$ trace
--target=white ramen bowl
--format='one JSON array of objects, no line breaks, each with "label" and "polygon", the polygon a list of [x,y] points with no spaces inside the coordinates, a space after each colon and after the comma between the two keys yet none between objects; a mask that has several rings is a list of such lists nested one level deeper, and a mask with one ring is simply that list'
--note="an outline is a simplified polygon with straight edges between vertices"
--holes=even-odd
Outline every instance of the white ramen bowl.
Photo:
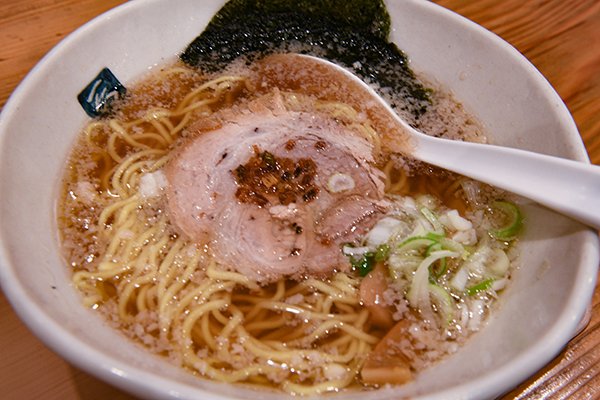
[{"label": "white ramen bowl", "polygon": [[[222,5],[224,0],[132,1],[99,17],[66,38],[35,67],[10,98],[0,116],[0,275],[4,292],[24,322],[49,347],[75,365],[116,386],[146,398],[199,398],[206,399],[255,398],[255,390],[208,381],[194,376],[137,346],[107,325],[99,314],[82,306],[80,296],[71,285],[69,270],[60,256],[54,208],[67,155],[81,126],[88,120],[75,97],[105,65],[126,85],[154,66],[173,60],[203,29],[212,16]],[[551,360],[574,334],[594,291],[598,262],[598,239],[596,233],[573,221],[530,203],[524,206],[528,226],[522,242],[521,265],[490,322],[457,353],[416,377],[415,381],[403,387],[342,395],[346,398],[368,400],[408,397],[427,399],[490,399],[516,386]],[[435,79],[451,91],[481,121],[494,143],[589,162],[578,131],[564,104],[541,74],[516,50],[496,36],[464,18],[428,2],[418,0],[388,1],[393,25],[392,40],[409,55],[413,69]],[[287,395],[266,392],[259,395],[265,399],[282,399]]]}]

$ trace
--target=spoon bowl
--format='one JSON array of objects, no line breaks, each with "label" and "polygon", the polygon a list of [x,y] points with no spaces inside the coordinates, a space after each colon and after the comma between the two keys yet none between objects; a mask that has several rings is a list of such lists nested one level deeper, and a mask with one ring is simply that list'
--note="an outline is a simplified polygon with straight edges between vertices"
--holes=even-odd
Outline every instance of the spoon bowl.
[{"label": "spoon bowl", "polygon": [[[309,61],[334,69],[365,91],[388,115],[396,125],[398,130],[409,137],[412,146],[407,156],[477,180],[530,199],[596,229],[600,229],[600,170],[599,166],[509,147],[453,140],[431,136],[417,130],[404,121],[374,89],[350,71],[328,60],[308,55],[299,55]],[[398,147],[397,152],[406,153],[406,149]]]}]

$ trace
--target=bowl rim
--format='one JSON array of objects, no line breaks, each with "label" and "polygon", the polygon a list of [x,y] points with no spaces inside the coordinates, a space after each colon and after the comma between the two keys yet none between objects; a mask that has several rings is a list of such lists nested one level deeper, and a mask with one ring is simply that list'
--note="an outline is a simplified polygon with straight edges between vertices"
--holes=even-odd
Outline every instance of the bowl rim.
[{"label": "bowl rim", "polygon": [[[29,296],[26,289],[20,282],[9,259],[6,242],[0,230],[0,284],[5,295],[20,318],[36,336],[40,340],[52,350],[72,364],[101,379],[124,390],[146,397],[192,398],[201,394],[209,399],[224,400],[231,398],[180,382],[164,378],[157,372],[148,372],[141,368],[118,361],[80,340],[67,331],[59,322],[46,315],[42,307],[33,301],[28,301]],[[597,273],[597,267],[600,262],[600,248],[597,233],[590,229],[585,236],[586,245],[582,252],[580,266],[575,284],[581,291],[577,296],[569,296],[569,307],[577,312],[573,314],[561,314],[547,335],[533,347],[522,353],[509,364],[480,376],[476,381],[471,381],[423,396],[428,399],[465,398],[484,398],[499,395],[495,385],[501,380],[505,391],[510,389],[551,361],[563,348],[556,343],[566,344],[572,337],[585,312],[581,307],[581,298],[591,298],[595,288]],[[38,77],[49,61],[59,56],[82,36],[90,34],[118,15],[131,12],[151,4],[160,3],[167,0],[139,0],[124,3],[92,19],[69,34],[48,52],[29,72],[9,97],[0,114],[0,148],[3,147],[5,122],[18,112],[18,103],[37,83]],[[465,27],[489,38],[508,52],[524,67],[535,71],[538,84],[545,84],[546,91],[560,100],[561,112],[566,114],[575,127],[574,122],[565,105],[542,74],[520,53],[511,45],[498,36],[464,17],[437,4],[415,0],[409,1],[434,10],[460,23]],[[582,141],[577,149],[580,161],[590,163]]]}]

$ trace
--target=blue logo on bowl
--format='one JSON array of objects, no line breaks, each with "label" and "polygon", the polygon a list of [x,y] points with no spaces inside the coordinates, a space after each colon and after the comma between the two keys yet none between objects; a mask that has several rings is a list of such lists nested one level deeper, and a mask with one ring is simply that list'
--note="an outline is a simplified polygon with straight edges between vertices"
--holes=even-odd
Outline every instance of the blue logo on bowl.
[{"label": "blue logo on bowl", "polygon": [[103,68],[99,74],[80,92],[77,98],[82,107],[89,116],[93,118],[105,116],[110,112],[111,108],[110,106],[113,101],[124,96],[126,89],[119,81],[113,73],[107,68]]}]

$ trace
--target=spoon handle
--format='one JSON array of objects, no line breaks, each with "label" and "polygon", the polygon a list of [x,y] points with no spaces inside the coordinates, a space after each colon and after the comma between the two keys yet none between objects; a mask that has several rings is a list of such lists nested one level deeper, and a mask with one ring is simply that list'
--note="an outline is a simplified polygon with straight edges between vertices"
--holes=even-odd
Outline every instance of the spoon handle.
[{"label": "spoon handle", "polygon": [[416,159],[466,176],[528,198],[595,228],[600,230],[600,167],[575,161],[512,148],[437,138],[426,135],[414,129],[398,116],[388,103],[379,96],[372,88],[351,72],[329,61],[308,55],[299,56],[318,64],[328,65],[355,84],[354,90],[362,90],[383,107],[402,129],[410,134],[410,139],[415,145],[409,155]]},{"label": "spoon handle", "polygon": [[571,217],[596,229],[600,229],[600,166],[593,165],[513,148],[436,138],[420,134],[417,139],[417,147],[414,153],[415,158],[489,184],[528,198]]}]

